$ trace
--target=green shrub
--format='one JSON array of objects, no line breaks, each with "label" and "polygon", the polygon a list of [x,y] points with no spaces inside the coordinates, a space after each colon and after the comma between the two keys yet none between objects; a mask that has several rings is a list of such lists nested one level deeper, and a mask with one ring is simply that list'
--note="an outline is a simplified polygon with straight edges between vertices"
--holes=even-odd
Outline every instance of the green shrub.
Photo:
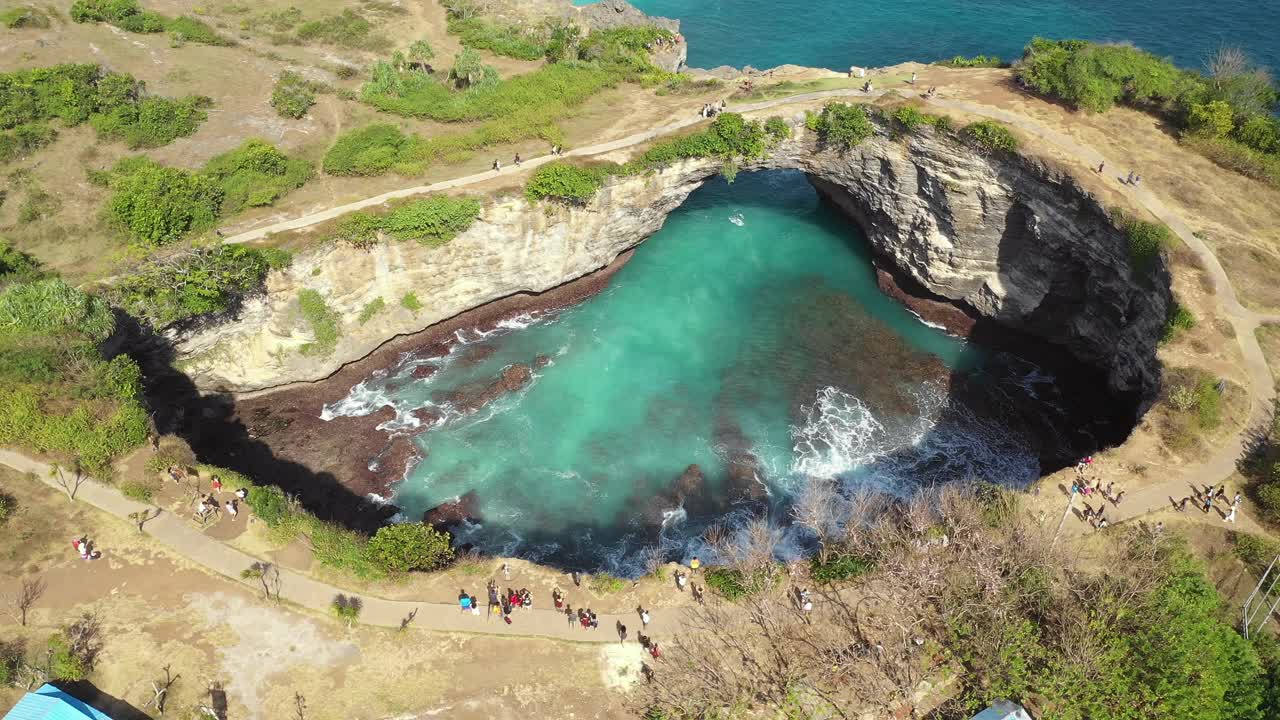
[{"label": "green shrub", "polygon": [[300,310],[304,319],[310,327],[314,340],[300,348],[303,354],[328,355],[333,351],[340,336],[339,318],[329,307],[321,295],[313,289],[305,289],[299,292],[298,298]]},{"label": "green shrub", "polygon": [[812,122],[807,119],[806,125],[817,132],[820,144],[845,150],[853,148],[874,134],[874,127],[865,109],[860,106],[841,103],[830,103],[822,111],[814,116]]},{"label": "green shrub", "polygon": [[76,23],[97,22],[106,22],[131,32],[142,33],[158,33],[165,29],[165,19],[159,14],[142,10],[136,0],[75,0],[70,9],[70,16]]},{"label": "green shrub", "polygon": [[253,511],[256,517],[271,527],[277,527],[284,523],[291,515],[290,503],[283,490],[275,486],[255,486],[250,487],[245,501]]},{"label": "green shrub", "polygon": [[1276,188],[1280,188],[1280,155],[1261,152],[1231,138],[1212,138],[1193,135],[1185,135],[1180,139],[1180,143],[1200,153],[1218,165],[1256,180],[1267,183]]},{"label": "green shrub", "polygon": [[969,57],[957,55],[945,60],[938,61],[933,64],[952,68],[999,68],[1008,67],[1008,63],[1004,63],[999,57],[995,56],[980,55]]},{"label": "green shrub", "polygon": [[776,140],[784,140],[791,137],[791,127],[785,120],[777,116],[772,116],[766,120],[764,127],[766,133]]},{"label": "green shrub", "polygon": [[349,624],[354,622],[359,616],[363,606],[363,602],[357,597],[337,594],[331,602],[331,610],[336,617],[343,620],[346,620]]},{"label": "green shrub", "polygon": [[17,125],[12,130],[0,131],[0,163],[8,162],[26,157],[30,153],[51,144],[57,138],[57,131],[45,124],[40,122]]},{"label": "green shrub", "polygon": [[832,583],[845,581],[865,574],[871,571],[874,566],[871,561],[852,555],[836,553],[829,556],[824,563],[816,554],[810,560],[810,574],[814,581],[821,583]]},{"label": "green shrub", "polygon": [[597,595],[605,595],[620,592],[626,588],[628,584],[626,580],[607,573],[602,572],[593,574],[588,581],[588,588]]},{"label": "green shrub", "polygon": [[893,110],[889,115],[905,132],[911,133],[921,126],[929,125],[944,131],[950,129],[950,119],[945,116],[940,116],[924,113],[914,106],[904,105]]},{"label": "green shrub", "polygon": [[410,291],[403,295],[400,302],[401,306],[415,314],[424,307],[414,292]]},{"label": "green shrub", "polygon": [[104,341],[114,331],[115,321],[109,307],[102,299],[85,293],[71,286],[57,277],[10,285],[0,292],[0,340],[22,334],[37,333],[42,335],[77,334],[94,343]]},{"label": "green shrub", "polygon": [[219,215],[230,215],[247,208],[271,205],[280,197],[305,184],[313,174],[312,164],[306,160],[290,157],[262,140],[251,139],[234,149],[213,158],[201,169],[200,174],[213,180],[220,192]]},{"label": "green shrub", "polygon": [[1035,37],[1026,48],[1022,60],[1016,65],[1016,75],[1021,82],[1039,93],[1064,100],[1076,108],[1104,112],[1118,102],[1161,107],[1169,107],[1181,98],[1195,91],[1201,82],[1194,74],[1180,70],[1170,62],[1133,47],[1118,45],[1102,45],[1076,40],[1056,41]]},{"label": "green shrub", "polygon": [[1117,208],[1113,213],[1113,217],[1126,236],[1130,261],[1135,271],[1145,276],[1154,270],[1163,250],[1172,244],[1172,233],[1165,225],[1141,220]]},{"label": "green shrub", "polygon": [[385,308],[385,301],[379,297],[365,304],[358,317],[358,321],[361,325],[365,324]]},{"label": "green shrub", "polygon": [[603,184],[608,174],[603,168],[578,166],[565,162],[553,162],[540,166],[532,175],[525,185],[525,196],[532,201],[551,199],[567,203],[581,205],[590,201]]},{"label": "green shrub", "polygon": [[63,634],[54,634],[48,641],[47,645],[49,674],[53,680],[64,682],[75,682],[85,680],[90,668],[83,657],[74,652],[67,640]]},{"label": "green shrub", "polygon": [[1230,535],[1233,547],[1233,551],[1253,573],[1260,576],[1280,553],[1280,544],[1266,538],[1249,533],[1235,532]]},{"label": "green shrub", "polygon": [[437,195],[399,205],[381,219],[380,228],[392,237],[402,240],[415,240],[425,245],[434,246],[443,245],[468,228],[479,215],[481,208],[479,201],[471,198],[459,198]]},{"label": "green shrub", "polygon": [[173,241],[190,231],[206,228],[213,225],[224,194],[213,179],[176,168],[164,167],[145,157],[135,157],[120,161],[113,170],[110,182],[113,196],[107,201],[106,214],[111,223],[125,232],[132,240],[148,245],[162,245]]},{"label": "green shrub", "polygon": [[743,598],[750,594],[750,590],[741,571],[724,568],[712,568],[707,570],[705,577],[707,586],[714,590],[723,597],[731,601]]},{"label": "green shrub", "polygon": [[10,29],[30,28],[35,29],[44,29],[50,27],[50,19],[48,13],[41,9],[31,6],[19,6],[0,12],[0,25]]},{"label": "green shrub", "polygon": [[221,36],[211,27],[201,20],[188,16],[180,16],[166,22],[164,26],[176,43],[192,42],[215,46],[229,46],[235,44],[230,40]]},{"label": "green shrub", "polygon": [[1175,301],[1171,304],[1162,335],[1161,342],[1167,343],[1175,339],[1181,332],[1195,328],[1196,322],[1194,315],[1186,307]]},{"label": "green shrub", "polygon": [[1018,140],[1009,129],[998,122],[986,120],[973,123],[964,128],[964,134],[982,148],[989,152],[1003,151],[1008,152],[1016,151],[1018,147]]},{"label": "green shrub", "polygon": [[280,74],[275,83],[271,96],[270,103],[280,116],[295,119],[299,119],[305,116],[308,110],[316,101],[316,90],[314,85],[299,73],[287,70]]},{"label": "green shrub", "polygon": [[445,566],[453,559],[454,553],[449,535],[442,533],[423,523],[402,523],[382,527],[368,542],[367,551],[371,560],[390,572],[405,572],[417,570],[433,570]]},{"label": "green shrub", "polygon": [[368,20],[353,10],[348,8],[338,14],[303,23],[296,29],[296,39],[305,42],[312,41],[354,49],[373,51],[384,50],[390,46],[390,42],[386,37],[372,33],[373,27]]},{"label": "green shrub", "polygon": [[205,109],[213,103],[208,97],[192,96],[177,99],[150,96],[142,98],[135,103],[117,105],[109,111],[90,117],[90,124],[102,138],[123,140],[130,148],[149,148],[163,146],[178,138],[191,135],[207,117]]},{"label": "green shrub", "polygon": [[14,497],[0,490],[0,526],[2,526],[13,516],[17,509],[17,502]]},{"label": "green shrub", "polygon": [[548,51],[547,45],[550,38],[545,26],[538,28],[525,28],[515,25],[498,24],[479,17],[460,18],[451,13],[448,19],[447,28],[449,33],[458,36],[462,45],[473,48],[489,50],[495,54],[525,60],[541,60]]},{"label": "green shrub", "polygon": [[1215,100],[1207,103],[1195,103],[1189,109],[1186,124],[1189,132],[1206,137],[1215,138],[1225,136],[1234,129],[1234,111],[1231,105],[1221,100]]},{"label": "green shrub", "polygon": [[1247,119],[1238,126],[1233,135],[1233,139],[1246,146],[1260,153],[1280,154],[1280,122],[1277,118],[1263,115],[1257,115]]},{"label": "green shrub", "polygon": [[357,248],[368,248],[377,242],[377,232],[382,228],[382,217],[369,212],[357,211],[343,216],[337,221],[331,238],[340,241],[345,242]]},{"label": "green shrub", "polygon": [[325,172],[332,175],[353,175],[368,176],[384,174],[396,166],[411,140],[399,128],[390,124],[375,124],[343,133],[325,155],[322,166]]},{"label": "green shrub", "polygon": [[225,312],[234,308],[246,294],[261,288],[269,271],[281,262],[269,249],[258,249],[239,244],[231,245],[218,244],[212,247],[197,248],[174,258],[150,260],[117,279],[110,291],[112,300],[131,314],[158,328],[194,317]]},{"label": "green shrub", "polygon": [[1270,481],[1257,488],[1255,492],[1263,515],[1272,523],[1280,523],[1280,482]]},{"label": "green shrub", "polygon": [[119,488],[123,495],[136,501],[149,504],[152,503],[154,495],[154,488],[147,484],[137,481],[127,481],[121,484]]}]

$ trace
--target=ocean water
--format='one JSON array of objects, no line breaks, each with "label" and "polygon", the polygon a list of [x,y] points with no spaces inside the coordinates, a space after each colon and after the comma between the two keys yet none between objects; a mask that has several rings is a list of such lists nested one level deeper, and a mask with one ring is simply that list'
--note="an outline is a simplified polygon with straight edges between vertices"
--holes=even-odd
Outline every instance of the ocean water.
[{"label": "ocean water", "polygon": [[[523,556],[576,568],[638,573],[644,548],[659,547],[671,558],[699,552],[699,536],[710,523],[764,513],[785,526],[788,505],[815,478],[839,478],[845,489],[868,484],[899,493],[921,483],[973,478],[1023,485],[1039,477],[1042,449],[1019,432],[1028,425],[991,398],[1051,396],[1054,378],[931,328],[878,290],[864,241],[853,224],[818,198],[801,173],[776,171],[741,175],[732,186],[717,178],[695,192],[641,248],[601,295],[561,312],[509,321],[495,330],[462,332],[448,357],[404,356],[397,366],[368,379],[324,415],[366,415],[389,403],[398,411],[388,428],[413,433],[423,457],[396,489],[394,501],[411,520],[442,503],[473,493],[481,519],[461,530],[459,540],[490,552]],[[538,368],[531,383],[474,411],[464,408],[515,363]],[[956,401],[958,387],[974,388],[975,377],[982,402]],[[791,530],[784,553],[802,552],[805,538]],[[692,464],[701,468],[701,480],[677,481]],[[1051,402],[1032,414],[1054,413]]]},{"label": "ocean water", "polygon": [[858,3],[845,0],[631,0],[632,4],[649,14],[679,19],[689,44],[689,66],[707,68],[723,65],[765,68],[787,63],[844,70],[852,65],[881,66],[912,60],[925,62],[956,55],[995,54],[1007,60],[1016,59],[1032,36],[1130,42],[1186,67],[1201,67],[1207,55],[1223,44],[1241,46],[1261,65],[1280,71],[1280,3],[1275,0],[1221,0],[1212,3],[1188,0],[902,0]]}]

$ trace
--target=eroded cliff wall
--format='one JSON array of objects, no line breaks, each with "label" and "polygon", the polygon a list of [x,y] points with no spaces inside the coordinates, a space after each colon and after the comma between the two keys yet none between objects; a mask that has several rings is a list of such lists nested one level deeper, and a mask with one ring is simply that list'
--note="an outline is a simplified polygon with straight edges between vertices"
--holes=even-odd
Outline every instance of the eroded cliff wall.
[{"label": "eroded cliff wall", "polygon": [[[765,160],[742,169],[791,168],[802,170],[861,225],[878,254],[928,290],[995,321],[1062,346],[1083,362],[1106,370],[1112,392],[1134,398],[1153,398],[1159,382],[1155,350],[1170,299],[1167,273],[1162,264],[1146,277],[1137,277],[1131,267],[1125,238],[1109,221],[1106,210],[1067,175],[1024,156],[986,154],[932,128],[898,139],[886,128],[851,152],[822,149],[802,127]],[[585,208],[532,204],[518,197],[488,203],[478,222],[443,248],[431,249],[408,243],[382,243],[369,252],[333,244],[299,254],[290,269],[271,275],[265,295],[249,300],[238,320],[176,338],[181,366],[205,390],[245,391],[322,378],[394,336],[413,332],[494,299],[522,292],[540,292],[600,268],[653,233],[699,184],[720,170],[718,161],[688,161],[651,175],[614,180]],[[298,310],[297,296],[305,288],[317,289],[341,319],[342,337],[331,355],[307,355],[300,350],[313,339]],[[381,297],[387,308],[361,324],[358,318],[363,307]],[[424,306],[415,313],[400,306],[400,299],[412,291]]]}]

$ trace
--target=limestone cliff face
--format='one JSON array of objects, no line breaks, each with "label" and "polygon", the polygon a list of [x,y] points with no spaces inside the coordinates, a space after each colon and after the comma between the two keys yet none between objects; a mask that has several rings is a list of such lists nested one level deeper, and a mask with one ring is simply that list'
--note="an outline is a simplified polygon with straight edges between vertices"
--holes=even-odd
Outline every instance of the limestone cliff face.
[{"label": "limestone cliff face", "polygon": [[[801,170],[860,224],[880,256],[929,290],[999,323],[1059,344],[1082,361],[1105,370],[1113,393],[1135,399],[1153,397],[1159,382],[1155,350],[1170,299],[1167,274],[1161,263],[1154,277],[1138,278],[1131,269],[1125,238],[1108,220],[1106,210],[1068,176],[1020,156],[984,154],[930,128],[896,140],[885,129],[849,153],[823,149],[801,128],[765,160],[742,169],[792,168]],[[586,208],[534,205],[522,199],[501,200],[488,205],[475,225],[443,248],[431,249],[408,243],[382,243],[369,252],[333,245],[298,255],[289,270],[271,275],[265,295],[248,302],[239,320],[177,339],[182,365],[202,389],[245,391],[322,378],[396,335],[413,332],[486,302],[515,293],[542,291],[596,270],[652,234],[695,187],[720,170],[718,161],[689,161],[652,175],[615,180]],[[312,338],[296,307],[298,291],[315,288],[340,316],[343,335],[333,355],[319,357],[298,352]],[[362,324],[357,319],[363,307],[381,297],[387,308]],[[415,315],[399,305],[406,292],[414,292],[424,306]]]}]

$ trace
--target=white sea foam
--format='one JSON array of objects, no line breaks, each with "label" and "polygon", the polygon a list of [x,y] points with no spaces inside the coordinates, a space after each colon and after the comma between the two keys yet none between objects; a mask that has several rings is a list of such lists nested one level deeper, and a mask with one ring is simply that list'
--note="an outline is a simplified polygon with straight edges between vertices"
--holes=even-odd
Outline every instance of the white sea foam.
[{"label": "white sea foam", "polygon": [[886,451],[884,427],[859,399],[834,387],[827,387],[820,390],[814,403],[802,408],[805,420],[801,426],[792,428],[795,454],[791,472],[801,475],[816,477],[833,477],[873,461]]},{"label": "white sea foam", "polygon": [[728,218],[729,222],[737,226],[741,227],[745,225],[744,219],[741,213],[736,213]]}]

